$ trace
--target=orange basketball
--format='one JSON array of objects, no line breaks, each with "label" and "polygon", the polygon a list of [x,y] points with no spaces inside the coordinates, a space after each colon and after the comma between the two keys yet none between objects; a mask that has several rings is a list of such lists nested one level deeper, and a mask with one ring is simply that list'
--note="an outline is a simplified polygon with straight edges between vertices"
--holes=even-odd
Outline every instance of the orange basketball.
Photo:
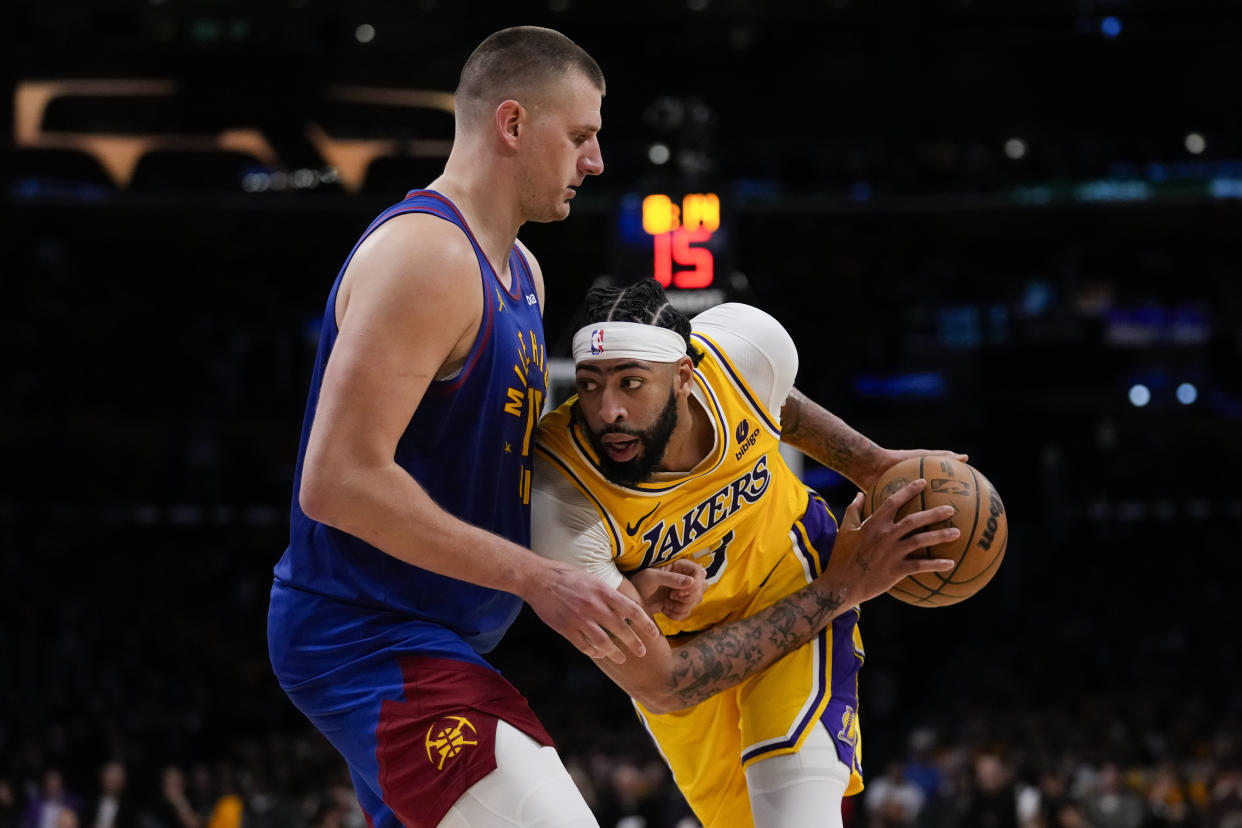
[{"label": "orange basketball", "polygon": [[947,504],[954,506],[955,515],[943,525],[957,526],[961,534],[956,541],[918,550],[914,555],[925,558],[950,558],[958,564],[947,572],[916,573],[900,581],[889,590],[890,595],[911,605],[927,607],[945,606],[959,602],[973,595],[989,582],[998,569],[1006,550],[1008,537],[1007,517],[1002,500],[990,482],[974,467],[950,457],[923,456],[903,460],[886,471],[867,494],[863,509],[864,518],[872,513],[893,493],[914,479],[924,478],[928,483],[920,493],[897,512],[897,520],[909,514]]}]

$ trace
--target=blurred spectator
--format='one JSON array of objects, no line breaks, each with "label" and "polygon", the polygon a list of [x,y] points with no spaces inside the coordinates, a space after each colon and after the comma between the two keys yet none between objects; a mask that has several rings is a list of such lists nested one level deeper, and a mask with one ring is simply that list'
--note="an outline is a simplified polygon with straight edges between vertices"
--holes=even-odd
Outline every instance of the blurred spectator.
[{"label": "blurred spectator", "polygon": [[84,828],[137,828],[137,814],[131,799],[125,792],[127,779],[125,766],[120,761],[112,760],[105,763],[100,769],[98,794],[89,801],[83,812]]},{"label": "blurred spectator", "polygon": [[205,824],[208,819],[215,804],[218,794],[214,777],[210,769],[206,763],[198,762],[191,769],[188,776],[186,796],[193,810]]},{"label": "blurred spectator", "polygon": [[80,822],[77,812],[70,808],[66,807],[60,809],[57,813],[55,824],[55,828],[79,828]]},{"label": "blurred spectator", "polygon": [[1143,824],[1144,828],[1190,828],[1199,824],[1185,781],[1172,763],[1164,762],[1155,769],[1147,790],[1147,811]]},{"label": "blurred spectator", "polygon": [[1204,828],[1242,828],[1242,766],[1234,765],[1222,770],[1215,784],[1211,790],[1211,797],[1207,806],[1204,821]]},{"label": "blurred spectator", "polygon": [[615,763],[595,805],[595,813],[601,825],[611,828],[627,820],[627,824],[633,824],[635,816],[640,820],[639,825],[650,826],[662,824],[659,775],[650,768],[644,768],[631,761],[623,760]]},{"label": "blurred spectator", "polygon": [[21,805],[18,800],[16,788],[8,778],[0,777],[0,828],[21,828]]},{"label": "blurred spectator", "polygon": [[865,804],[869,827],[874,828],[900,828],[916,824],[926,798],[924,791],[907,777],[903,763],[895,760],[889,763],[882,775],[867,784]]},{"label": "blurred spectator", "polygon": [[219,787],[219,794],[213,803],[206,824],[206,828],[242,828],[244,809],[243,799],[234,781],[234,773],[231,765],[225,764],[221,768],[216,780]]},{"label": "blurred spectator", "polygon": [[1086,797],[1084,813],[1086,819],[1096,828],[1138,828],[1143,822],[1145,809],[1142,800],[1137,793],[1126,786],[1119,766],[1112,762],[1107,762],[1101,767],[1095,782],[1094,790]]},{"label": "blurred spectator", "polygon": [[1020,809],[1020,822],[1023,828],[1081,828],[1083,821],[1081,810],[1069,795],[1069,782],[1068,775],[1064,770],[1057,768],[1047,768],[1040,774],[1037,786],[1033,789],[1035,800],[1030,810]]},{"label": "blurred spectator", "polygon": [[962,828],[1018,828],[1016,789],[1011,779],[1009,770],[997,754],[985,753],[975,758],[973,779],[967,805],[961,821]]},{"label": "blurred spectator", "polygon": [[186,782],[184,773],[178,766],[168,765],[161,772],[161,785],[148,814],[152,823],[148,828],[203,828],[204,823],[191,804],[186,792]]},{"label": "blurred spectator", "polygon": [[79,797],[66,790],[64,778],[59,768],[49,768],[44,772],[42,787],[36,795],[32,796],[23,823],[24,828],[63,828],[60,823],[62,813],[69,812],[76,816],[76,811],[81,805]]},{"label": "blurred spectator", "polygon": [[935,761],[934,752],[936,741],[936,732],[930,727],[921,727],[914,730],[909,737],[909,756],[904,769],[904,777],[921,790],[925,801],[941,796],[944,783],[943,772]]}]

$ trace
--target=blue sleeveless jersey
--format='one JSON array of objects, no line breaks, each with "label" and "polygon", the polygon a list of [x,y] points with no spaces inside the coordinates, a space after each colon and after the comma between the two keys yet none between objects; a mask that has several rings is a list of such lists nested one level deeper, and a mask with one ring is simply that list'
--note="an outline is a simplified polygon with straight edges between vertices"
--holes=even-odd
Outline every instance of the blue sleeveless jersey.
[{"label": "blue sleeveless jersey", "polygon": [[[478,259],[485,306],[474,345],[460,373],[431,384],[397,445],[395,458],[449,514],[529,547],[530,519],[531,452],[547,387],[546,350],[539,304],[529,266],[515,245],[508,258],[513,287],[506,290],[459,212],[450,201],[434,191],[416,190],[380,215],[367,229],[358,244],[391,217],[412,212],[430,213],[458,225],[470,240]],[[297,504],[305,453],[326,365],[336,340],[335,304],[342,277],[358,246],[354,246],[328,297],[302,432],[292,498],[290,544],[274,570],[278,583],[361,608],[447,627],[481,653],[493,648],[519,612],[523,601],[514,595],[442,576],[403,562],[353,536],[308,518]]]}]

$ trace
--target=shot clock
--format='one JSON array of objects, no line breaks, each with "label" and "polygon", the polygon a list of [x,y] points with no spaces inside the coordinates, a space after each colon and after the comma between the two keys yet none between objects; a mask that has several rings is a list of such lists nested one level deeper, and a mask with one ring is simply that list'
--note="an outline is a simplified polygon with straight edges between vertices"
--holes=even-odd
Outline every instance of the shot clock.
[{"label": "shot clock", "polygon": [[642,200],[642,228],[652,238],[653,268],[651,274],[662,286],[687,290],[711,287],[715,280],[715,259],[710,244],[721,225],[720,199],[713,193],[692,193],[684,196],[679,205],[667,194],[649,194]]}]

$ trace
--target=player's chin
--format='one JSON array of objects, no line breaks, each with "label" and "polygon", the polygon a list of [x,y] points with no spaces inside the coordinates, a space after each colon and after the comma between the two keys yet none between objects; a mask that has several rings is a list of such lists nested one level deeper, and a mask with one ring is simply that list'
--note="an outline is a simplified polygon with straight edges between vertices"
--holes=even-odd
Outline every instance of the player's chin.
[{"label": "player's chin", "polygon": [[531,218],[528,220],[538,223],[550,223],[565,220],[571,213],[569,201],[567,200],[551,208],[543,214]]}]

